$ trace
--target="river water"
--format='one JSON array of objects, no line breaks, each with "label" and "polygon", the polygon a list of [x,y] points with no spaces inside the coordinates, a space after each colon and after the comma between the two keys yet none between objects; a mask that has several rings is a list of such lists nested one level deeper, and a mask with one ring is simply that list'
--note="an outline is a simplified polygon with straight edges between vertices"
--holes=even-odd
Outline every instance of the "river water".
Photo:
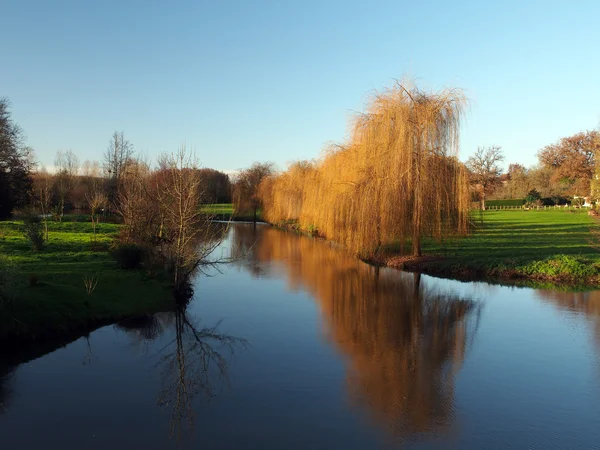
[{"label": "river water", "polygon": [[600,292],[573,293],[458,282],[370,267],[323,242],[265,227],[234,225],[220,250],[224,256],[242,251],[243,259],[211,269],[195,279],[195,296],[186,309],[104,327],[63,347],[56,343],[18,355],[0,355],[0,449],[333,449],[407,448],[506,449],[600,449]]}]

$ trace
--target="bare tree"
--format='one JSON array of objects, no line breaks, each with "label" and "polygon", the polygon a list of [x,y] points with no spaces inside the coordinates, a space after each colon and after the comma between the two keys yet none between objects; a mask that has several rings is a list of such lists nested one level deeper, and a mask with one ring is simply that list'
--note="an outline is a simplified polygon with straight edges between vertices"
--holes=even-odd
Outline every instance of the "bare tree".
[{"label": "bare tree", "polygon": [[55,162],[56,175],[55,188],[58,195],[58,206],[57,204],[55,215],[58,220],[61,220],[64,215],[65,204],[69,194],[73,189],[77,180],[79,162],[77,157],[71,149],[66,151],[59,151],[56,153]]},{"label": "bare tree", "polygon": [[133,158],[134,152],[133,146],[129,141],[125,139],[123,131],[119,132],[115,131],[110,139],[109,144],[104,157],[104,169],[109,181],[108,190],[108,195],[110,203],[115,203],[119,194],[120,186],[122,180],[127,166]]},{"label": "bare tree", "polygon": [[53,178],[43,167],[35,176],[33,180],[33,199],[39,208],[44,222],[45,239],[47,242],[49,238],[48,225],[48,217],[51,211],[52,199]]},{"label": "bare tree", "polygon": [[85,160],[81,167],[81,175],[84,177],[95,178],[99,178],[101,174],[100,171],[100,166],[98,162],[99,161],[95,161]]},{"label": "bare tree", "polygon": [[184,146],[175,153],[161,157],[163,177],[156,187],[157,202],[162,220],[161,227],[161,234],[166,233],[166,239],[170,244],[166,256],[174,273],[174,283],[177,288],[187,280],[190,274],[201,265],[216,263],[207,259],[222,241],[222,236],[210,222],[210,218],[201,212],[199,207],[202,194],[200,191],[201,181],[197,160],[192,152],[188,152]]},{"label": "bare tree", "polygon": [[95,190],[87,195],[86,199],[90,211],[90,215],[93,229],[93,239],[94,245],[96,242],[96,232],[99,221],[100,216],[99,214],[106,205],[107,199],[104,193],[99,190]]},{"label": "bare tree", "polygon": [[120,184],[120,190],[115,199],[116,209],[123,219],[124,225],[121,234],[121,239],[128,243],[137,243],[143,246],[151,245],[156,233],[155,228],[159,208],[157,208],[155,194],[148,189],[151,175],[150,168],[145,161],[130,161],[127,172],[123,174]]},{"label": "bare tree", "polygon": [[498,183],[502,170],[499,164],[505,159],[500,146],[490,146],[488,147],[478,147],[476,153],[468,159],[466,164],[471,174],[471,182],[478,188],[480,193],[481,209],[485,211],[485,202],[486,194],[490,193]]}]

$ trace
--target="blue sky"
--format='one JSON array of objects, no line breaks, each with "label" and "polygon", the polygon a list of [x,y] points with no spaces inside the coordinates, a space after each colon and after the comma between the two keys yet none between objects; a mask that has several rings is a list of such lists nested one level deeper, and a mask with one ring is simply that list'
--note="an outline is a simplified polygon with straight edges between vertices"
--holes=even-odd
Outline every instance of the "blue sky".
[{"label": "blue sky", "polygon": [[501,145],[509,162],[535,163],[537,150],[563,136],[596,127],[600,121],[600,1],[420,1],[295,1],[194,1],[52,1],[0,0],[2,52],[0,75],[0,95],[11,99],[14,120],[24,129],[42,164],[51,165],[58,149],[73,149],[82,160],[100,160],[113,130],[123,130],[136,149],[151,157],[185,144],[194,149],[204,166],[231,171],[258,161],[273,161],[281,167],[292,161],[317,157],[327,142],[340,142],[346,137],[348,120],[353,112],[362,110],[370,93],[405,75],[414,76],[423,88],[463,87],[471,102],[462,131],[460,158],[464,160],[480,145]]}]

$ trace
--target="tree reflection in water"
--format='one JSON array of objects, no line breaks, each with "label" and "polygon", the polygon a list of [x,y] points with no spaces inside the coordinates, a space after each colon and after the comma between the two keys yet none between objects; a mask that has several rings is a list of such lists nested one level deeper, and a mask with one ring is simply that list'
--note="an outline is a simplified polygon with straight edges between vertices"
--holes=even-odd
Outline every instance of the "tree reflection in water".
[{"label": "tree reflection in water", "polygon": [[166,344],[162,343],[156,355],[158,359],[156,366],[161,372],[162,389],[158,399],[158,405],[171,410],[169,425],[172,436],[178,440],[187,432],[193,430],[195,415],[193,403],[196,396],[200,395],[202,399],[210,401],[228,381],[227,370],[227,358],[233,356],[238,348],[247,348],[247,340],[218,332],[218,323],[211,327],[201,327],[187,311],[186,306],[182,305],[172,312],[137,318],[117,325],[132,336],[134,344],[141,345],[155,339],[164,334],[174,333],[174,337],[170,338]]},{"label": "tree reflection in water", "polygon": [[[560,309],[574,312],[585,315],[593,329],[595,347],[600,349],[600,291],[576,292],[541,290],[537,290],[536,293],[538,297],[553,304]],[[600,374],[600,357],[598,360],[598,370]],[[600,356],[600,351],[596,353]]]},{"label": "tree reflection in water", "polygon": [[444,431],[454,423],[454,380],[479,324],[480,303],[430,289],[422,283],[420,275],[372,267],[322,241],[302,238],[270,228],[259,228],[255,245],[252,228],[236,226],[233,230],[233,243],[251,249],[249,257],[239,263],[256,276],[279,276],[282,269],[292,289],[301,288],[311,293],[319,304],[327,336],[342,353],[348,356],[350,365],[347,375],[347,390],[350,402],[397,438],[412,438],[420,433]]}]

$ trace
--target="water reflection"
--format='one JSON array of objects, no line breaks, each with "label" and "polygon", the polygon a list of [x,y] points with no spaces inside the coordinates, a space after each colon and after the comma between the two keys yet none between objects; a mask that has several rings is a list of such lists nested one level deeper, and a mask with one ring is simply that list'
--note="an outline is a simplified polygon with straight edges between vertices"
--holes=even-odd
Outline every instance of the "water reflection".
[{"label": "water reflection", "polygon": [[195,417],[194,400],[199,394],[203,401],[210,401],[228,381],[227,370],[227,358],[233,356],[236,350],[247,346],[247,341],[218,331],[218,324],[211,327],[200,326],[199,321],[190,314],[184,305],[172,312],[140,317],[121,322],[116,327],[128,333],[135,346],[145,345],[164,334],[169,333],[169,337],[166,342],[160,342],[160,347],[155,354],[157,360],[155,367],[160,371],[162,388],[157,401],[158,405],[170,410],[169,428],[172,436],[179,440],[193,430]]},{"label": "water reflection", "polygon": [[576,292],[567,292],[543,290],[538,290],[536,293],[538,297],[546,301],[549,301],[558,307],[559,309],[584,314],[594,327],[594,340],[600,349],[600,291]]},{"label": "water reflection", "polygon": [[480,310],[479,303],[466,299],[432,290],[423,285],[420,276],[371,267],[319,241],[304,239],[266,227],[255,230],[250,227],[235,226],[232,245],[250,249],[247,259],[239,263],[255,276],[279,276],[278,271],[283,270],[291,288],[308,290],[319,303],[327,337],[341,352],[349,357],[350,365],[347,374],[347,392],[351,403],[377,423],[386,427],[397,438],[411,438],[420,433],[439,432],[450,428],[454,421],[454,380],[477,328]]},{"label": "water reflection", "polygon": [[11,383],[14,372],[10,370],[6,372],[0,371],[0,415],[7,411],[9,407],[9,403],[12,393]]}]

